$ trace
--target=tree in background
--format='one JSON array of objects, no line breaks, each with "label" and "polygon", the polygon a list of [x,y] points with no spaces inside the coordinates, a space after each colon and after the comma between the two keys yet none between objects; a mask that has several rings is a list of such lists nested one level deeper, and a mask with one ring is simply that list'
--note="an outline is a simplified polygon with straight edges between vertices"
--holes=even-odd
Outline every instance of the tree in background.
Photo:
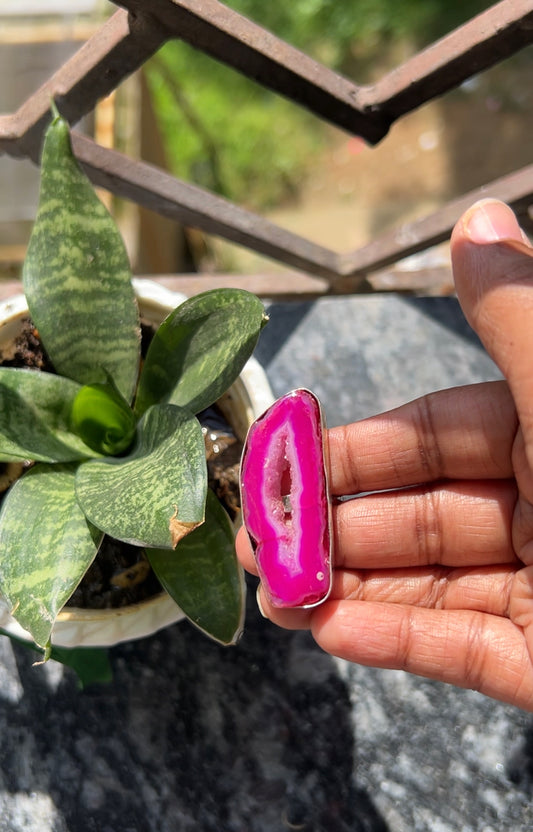
[{"label": "tree in background", "polygon": [[[323,123],[303,110],[181,42],[174,41],[165,45],[145,68],[171,166],[175,174],[258,210],[278,204],[297,192],[299,184],[309,171],[326,137]],[[399,43],[404,57],[464,22],[490,5],[484,0],[331,0],[300,0],[265,2],[261,0],[229,0],[228,5],[324,63],[362,83],[371,79],[377,65],[380,73],[396,62]]]}]

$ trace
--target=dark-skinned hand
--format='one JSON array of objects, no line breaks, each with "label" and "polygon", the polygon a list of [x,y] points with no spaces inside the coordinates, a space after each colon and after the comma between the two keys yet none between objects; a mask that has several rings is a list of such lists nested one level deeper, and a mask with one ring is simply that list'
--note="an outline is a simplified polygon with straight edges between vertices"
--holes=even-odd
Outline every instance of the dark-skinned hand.
[{"label": "dark-skinned hand", "polygon": [[[360,664],[398,669],[474,690],[533,711],[533,252],[510,209],[501,202],[486,199],[472,207],[458,222],[452,234],[451,247],[455,287],[464,313],[506,379],[432,393],[384,414],[327,431],[331,490],[333,497],[381,491],[333,506],[334,580],[330,599],[310,610],[279,610],[271,606],[260,588],[259,599],[262,610],[274,623],[287,628],[309,628],[318,644],[329,653]],[[238,557],[249,572],[257,572],[246,536],[241,529],[237,542]]]}]

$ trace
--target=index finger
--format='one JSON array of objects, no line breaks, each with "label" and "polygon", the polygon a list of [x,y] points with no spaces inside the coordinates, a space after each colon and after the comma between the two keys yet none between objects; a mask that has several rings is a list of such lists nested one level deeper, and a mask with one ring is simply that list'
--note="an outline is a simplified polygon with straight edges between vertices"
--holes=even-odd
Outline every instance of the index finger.
[{"label": "index finger", "polygon": [[511,449],[517,426],[516,411],[507,383],[496,381],[460,387],[432,393],[380,415],[347,425],[330,429],[327,434],[331,494],[335,496],[344,496],[369,491],[398,488],[435,481],[444,478],[462,479],[505,478],[512,476]]}]

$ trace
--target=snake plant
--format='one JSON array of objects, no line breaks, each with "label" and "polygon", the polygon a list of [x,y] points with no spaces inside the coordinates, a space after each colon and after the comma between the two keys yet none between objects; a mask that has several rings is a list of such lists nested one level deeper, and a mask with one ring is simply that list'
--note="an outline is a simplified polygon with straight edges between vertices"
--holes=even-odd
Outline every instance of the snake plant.
[{"label": "snake plant", "polygon": [[192,297],[172,311],[155,334],[140,370],[140,326],[127,254],[118,229],[73,155],[68,125],[55,109],[43,146],[39,206],[23,269],[23,284],[29,310],[55,373],[0,366],[0,461],[31,460],[35,463],[7,492],[0,511],[0,590],[18,621],[49,655],[54,621],[94,560],[104,535],[145,547],[147,556],[161,583],[194,624],[221,643],[233,643],[241,630],[243,611],[243,581],[234,553],[232,524],[213,493],[208,491],[204,440],[197,414],[216,401],[235,380],[252,352],[266,319],[259,299],[244,290],[215,290]]}]

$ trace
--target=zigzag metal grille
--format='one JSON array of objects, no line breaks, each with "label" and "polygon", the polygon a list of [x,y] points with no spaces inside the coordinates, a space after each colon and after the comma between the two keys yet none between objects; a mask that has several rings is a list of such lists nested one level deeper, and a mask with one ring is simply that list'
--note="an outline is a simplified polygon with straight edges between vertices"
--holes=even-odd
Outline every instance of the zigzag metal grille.
[{"label": "zigzag metal grille", "polygon": [[[145,0],[114,0],[121,7],[79,51],[13,114],[0,116],[0,152],[37,161],[51,96],[55,97],[63,114],[73,123],[92,110],[98,100],[111,92],[123,79],[141,66],[167,39],[180,38],[334,124],[375,144],[397,119],[533,42],[533,0],[504,0],[423,51],[370,86],[360,86],[327,68],[216,0],[151,0],[148,13]],[[187,184],[148,164],[132,160],[114,150],[104,148],[74,132],[73,149],[94,183],[163,215],[250,248],[316,278],[303,285],[295,273],[293,291],[284,276],[283,295],[332,293],[341,294],[369,290],[367,275],[402,258],[446,239],[461,211],[481,196],[496,196],[511,204],[526,227],[530,224],[529,207],[533,200],[533,165],[491,183],[452,202],[430,216],[402,226],[355,251],[342,255],[272,224],[261,217],[196,186]]]}]

